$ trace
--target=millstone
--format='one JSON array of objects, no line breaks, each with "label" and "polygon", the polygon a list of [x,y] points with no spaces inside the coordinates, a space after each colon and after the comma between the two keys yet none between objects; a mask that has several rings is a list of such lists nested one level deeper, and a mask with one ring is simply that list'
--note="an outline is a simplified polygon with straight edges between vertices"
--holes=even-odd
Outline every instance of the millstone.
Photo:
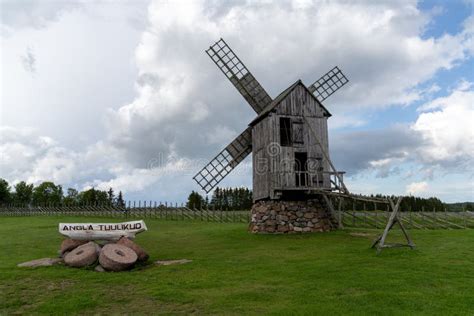
[{"label": "millstone", "polygon": [[122,237],[117,243],[117,244],[126,246],[127,247],[131,249],[137,254],[138,260],[139,261],[143,262],[148,260],[149,259],[149,255],[138,245],[126,237]]},{"label": "millstone", "polygon": [[106,244],[102,249],[99,256],[99,262],[102,267],[107,270],[114,271],[122,271],[127,269],[133,265],[137,260],[137,254],[131,249],[123,245],[117,244]]},{"label": "millstone", "polygon": [[62,241],[60,248],[60,256],[64,256],[65,253],[70,251],[74,249],[79,246],[83,245],[83,244],[87,243],[87,241],[81,240],[76,240],[68,238]]},{"label": "millstone", "polygon": [[66,265],[74,267],[84,267],[88,266],[92,264],[97,260],[100,247],[93,242],[89,242],[76,248],[70,252],[64,257],[64,261]]}]

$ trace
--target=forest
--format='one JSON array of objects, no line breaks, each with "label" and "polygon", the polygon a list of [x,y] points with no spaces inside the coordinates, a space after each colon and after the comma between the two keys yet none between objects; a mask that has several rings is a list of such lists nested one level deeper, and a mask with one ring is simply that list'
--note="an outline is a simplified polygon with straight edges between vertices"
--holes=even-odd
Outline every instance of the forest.
[{"label": "forest", "polygon": [[[19,182],[12,186],[5,180],[0,178],[0,205],[7,205],[11,204],[20,205],[80,205],[89,204],[125,207],[125,200],[121,190],[117,195],[111,187],[106,191],[90,188],[79,192],[73,188],[69,188],[64,192],[62,186],[48,181],[36,185],[28,184],[24,181]],[[194,209],[237,210],[249,210],[253,203],[251,190],[245,187],[223,188],[217,187],[210,196],[204,196],[192,190],[187,199],[186,206]],[[428,198],[411,196],[404,196],[401,205],[401,211],[427,211],[432,212],[451,211],[456,212],[465,210],[474,211],[474,202],[452,203],[443,203],[439,198],[433,197]],[[343,205],[343,210],[385,210],[386,204],[376,203],[345,199]],[[374,198],[397,198],[393,196],[388,196],[377,194],[368,196],[360,195],[360,197]]]},{"label": "forest", "polygon": [[225,188],[216,187],[210,199],[206,196],[205,198],[197,192],[192,191],[188,198],[186,205],[190,208],[199,209],[203,208],[204,209],[229,210],[249,210],[252,206],[252,191],[245,187]]},{"label": "forest", "polygon": [[[210,200],[208,197],[204,197],[197,192],[193,191],[188,197],[187,204],[188,207],[197,209],[204,208],[224,210],[246,210],[251,208],[252,204],[252,191],[247,188],[242,187],[238,188],[221,188],[217,187],[213,193]],[[400,211],[411,211],[415,212],[422,211],[434,211],[438,212],[445,211],[461,211],[465,210],[470,211],[474,210],[474,203],[470,202],[448,204],[442,202],[439,198],[433,197],[427,198],[411,196],[403,196]],[[360,200],[345,199],[342,206],[344,210],[353,210],[355,211],[386,210],[386,204],[360,201]],[[394,199],[398,196],[390,196],[379,194],[374,195],[358,195],[362,198],[374,198],[383,199],[390,198]]]}]

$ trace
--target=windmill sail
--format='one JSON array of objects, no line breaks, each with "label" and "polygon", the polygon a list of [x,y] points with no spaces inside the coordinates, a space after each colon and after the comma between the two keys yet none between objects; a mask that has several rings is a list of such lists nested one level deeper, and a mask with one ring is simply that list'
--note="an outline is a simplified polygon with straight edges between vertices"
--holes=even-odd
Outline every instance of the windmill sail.
[{"label": "windmill sail", "polygon": [[251,127],[249,127],[237,137],[192,178],[201,186],[201,188],[207,193],[210,191],[228,174],[243,160],[252,152],[252,142]]},{"label": "windmill sail", "polygon": [[206,52],[214,62],[225,75],[237,89],[257,113],[260,113],[272,100],[265,90],[236,55],[223,39],[221,39],[207,49]]},{"label": "windmill sail", "polygon": [[[223,39],[221,39],[210,46],[206,52],[218,67],[237,89],[254,110],[256,113],[261,113],[266,106],[272,102],[271,98],[260,84],[236,55]],[[251,128],[249,127],[243,132],[218,154],[203,168],[196,174],[193,178],[207,194],[211,190],[244,159],[252,152],[252,139]]]},{"label": "windmill sail", "polygon": [[339,68],[336,66],[320,78],[315,82],[308,88],[319,101],[322,102],[348,82],[348,80]]}]

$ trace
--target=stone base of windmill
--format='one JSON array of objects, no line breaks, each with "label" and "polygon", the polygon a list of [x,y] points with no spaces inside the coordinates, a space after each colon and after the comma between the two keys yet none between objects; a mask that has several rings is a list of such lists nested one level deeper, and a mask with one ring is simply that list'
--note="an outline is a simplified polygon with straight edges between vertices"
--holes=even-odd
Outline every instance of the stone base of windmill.
[{"label": "stone base of windmill", "polygon": [[265,233],[274,234],[324,232],[329,231],[336,228],[335,221],[331,216],[325,205],[320,200],[316,199],[315,200],[297,201],[267,200],[256,202],[251,209],[251,221],[249,227],[249,231],[253,233]]}]

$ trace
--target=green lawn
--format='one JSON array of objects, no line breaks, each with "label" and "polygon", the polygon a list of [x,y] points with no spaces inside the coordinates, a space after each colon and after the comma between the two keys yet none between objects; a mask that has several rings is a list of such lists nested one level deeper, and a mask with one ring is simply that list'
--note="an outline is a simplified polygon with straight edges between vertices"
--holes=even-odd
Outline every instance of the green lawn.
[{"label": "green lawn", "polygon": [[[432,230],[410,231],[418,249],[386,249],[378,256],[370,249],[371,237],[355,237],[348,231],[302,235],[252,235],[246,232],[246,224],[228,224],[174,221],[146,220],[149,231],[138,235],[137,242],[150,252],[151,260],[168,259],[192,259],[193,263],[171,266],[152,266],[128,272],[114,273],[99,273],[89,270],[58,266],[33,269],[15,267],[18,263],[43,257],[55,257],[62,238],[57,231],[58,222],[105,222],[104,218],[81,218],[37,217],[10,218],[4,217],[0,219],[0,315],[9,314],[193,314],[380,314],[472,315],[474,311],[474,230]],[[371,234],[378,232],[365,230]]]}]

